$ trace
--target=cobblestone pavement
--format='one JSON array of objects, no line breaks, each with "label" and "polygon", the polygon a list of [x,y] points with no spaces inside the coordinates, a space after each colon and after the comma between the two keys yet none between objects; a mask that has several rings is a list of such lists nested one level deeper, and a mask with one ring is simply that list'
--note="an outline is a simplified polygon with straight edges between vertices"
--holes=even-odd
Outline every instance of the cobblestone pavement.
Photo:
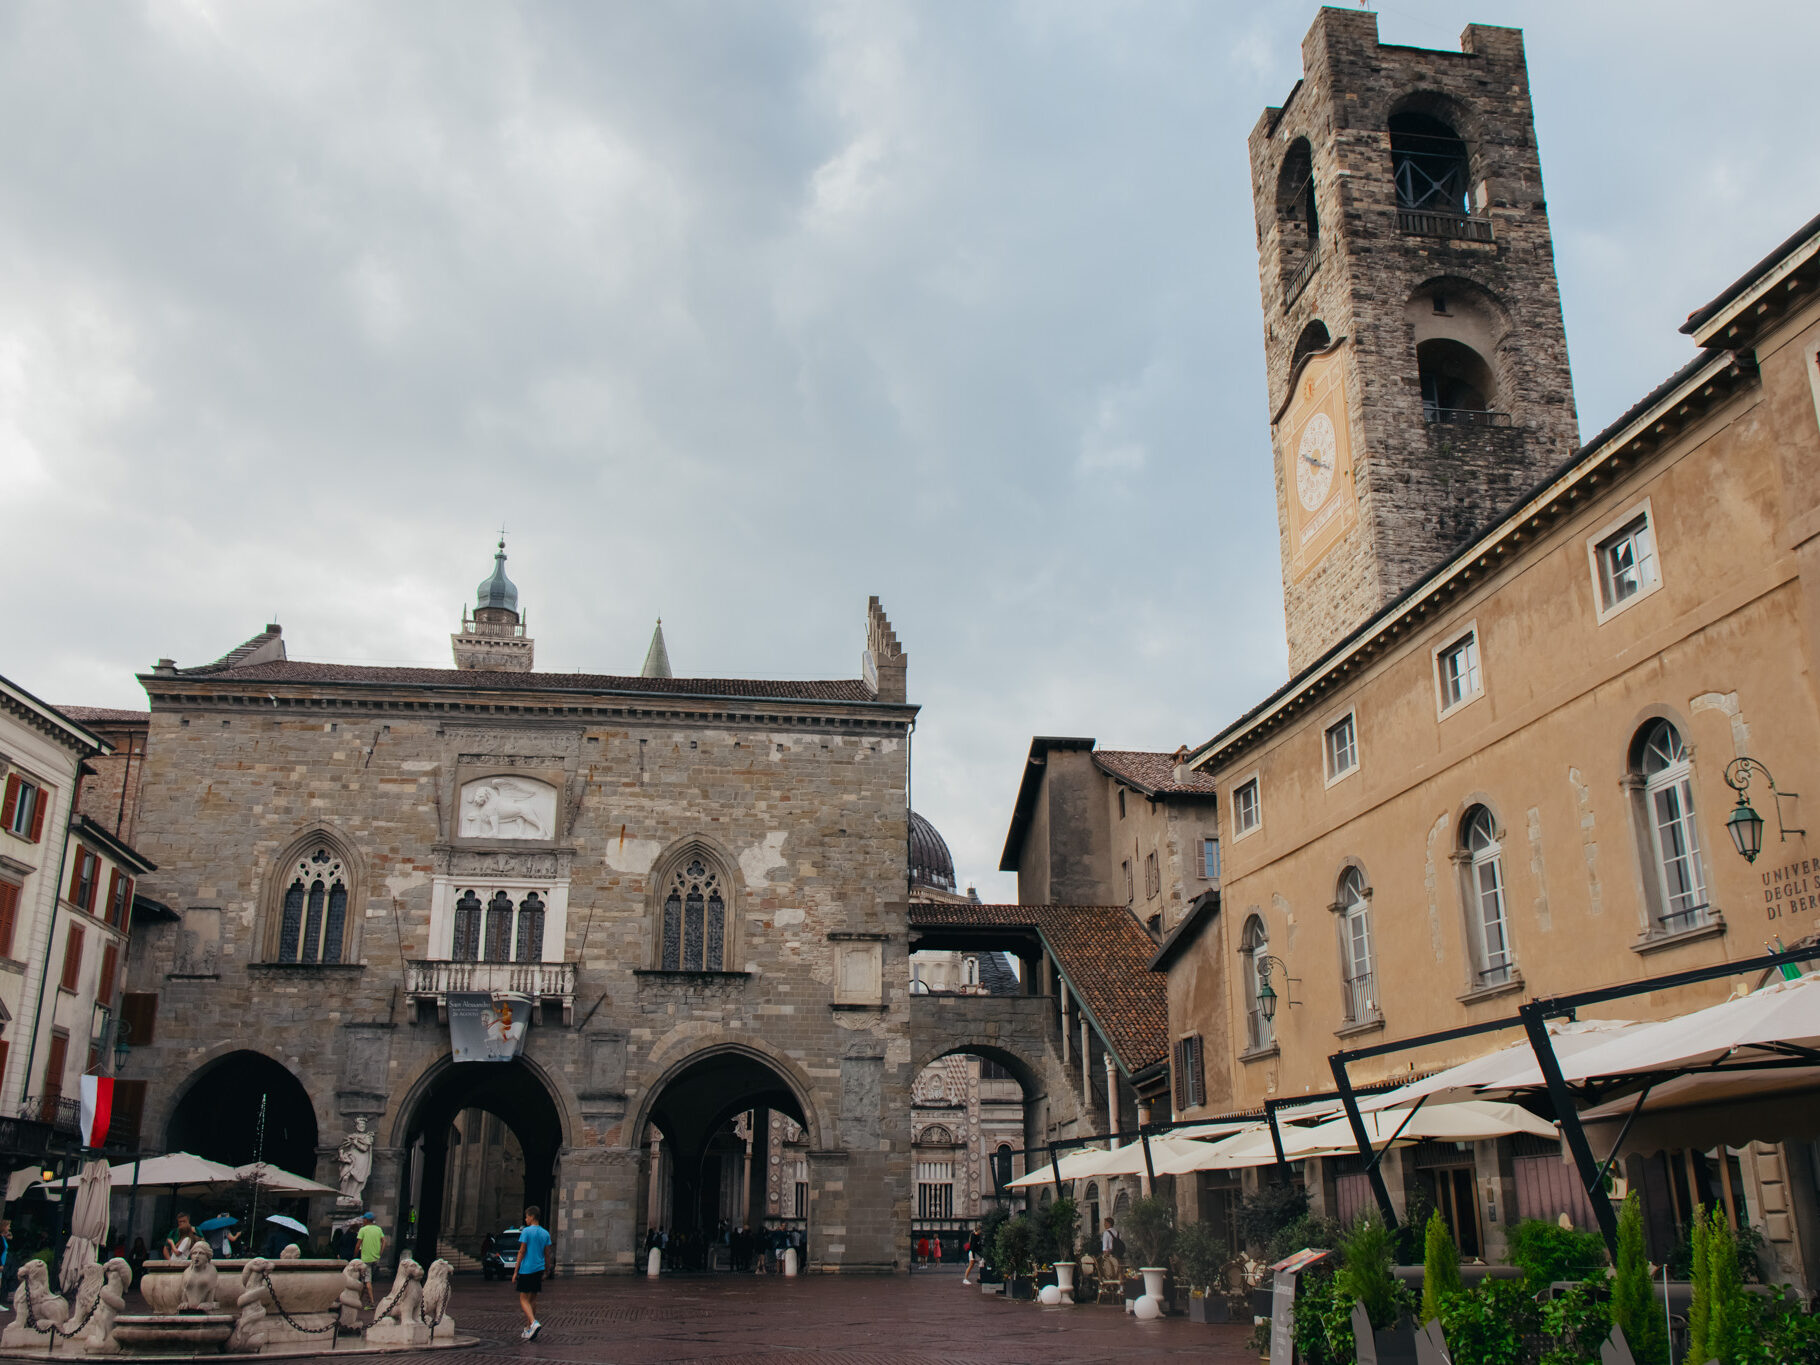
[{"label": "cobblestone pavement", "polygon": [[1109,1306],[1046,1307],[986,1296],[948,1272],[884,1278],[735,1276],[666,1279],[588,1278],[549,1281],[538,1307],[545,1329],[533,1344],[519,1341],[522,1318],[510,1285],[459,1277],[451,1310],[460,1335],[482,1337],[480,1346],[456,1352],[404,1353],[386,1358],[397,1365],[520,1365],[527,1360],[572,1365],[643,1365],[647,1362],[702,1362],[808,1365],[969,1365],[1005,1362],[1090,1364],[1191,1358],[1217,1365],[1256,1365],[1258,1355],[1246,1347],[1250,1327],[1196,1325],[1180,1317],[1144,1324]]}]

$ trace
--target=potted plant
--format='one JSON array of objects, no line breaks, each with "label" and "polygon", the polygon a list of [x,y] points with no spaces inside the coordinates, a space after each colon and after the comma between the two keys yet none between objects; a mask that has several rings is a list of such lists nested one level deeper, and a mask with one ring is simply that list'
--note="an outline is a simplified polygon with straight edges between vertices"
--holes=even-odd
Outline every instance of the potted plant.
[{"label": "potted plant", "polygon": [[1010,1218],[1008,1211],[1002,1205],[994,1207],[983,1216],[978,1232],[978,1244],[982,1265],[979,1277],[981,1285],[991,1292],[989,1287],[1002,1285],[1004,1278],[999,1268],[996,1246],[998,1233]]},{"label": "potted plant", "polygon": [[1414,1306],[1414,1294],[1391,1272],[1395,1245],[1391,1232],[1375,1213],[1362,1217],[1342,1243],[1342,1266],[1334,1280],[1342,1301],[1353,1301],[1355,1332],[1367,1327],[1373,1334],[1380,1359],[1414,1359],[1415,1329],[1408,1317]]},{"label": "potted plant", "polygon": [[1007,1297],[1028,1300],[1035,1296],[1031,1278],[1036,1231],[1028,1217],[1020,1215],[1005,1222],[998,1233],[994,1248],[997,1265],[1005,1278]]},{"label": "potted plant", "polygon": [[1045,1208],[1043,1216],[1045,1249],[1045,1259],[1052,1261],[1055,1274],[1055,1282],[1065,1298],[1072,1298],[1076,1236],[1078,1217],[1077,1206],[1071,1198],[1064,1197],[1056,1200]]},{"label": "potted plant", "polygon": [[1169,1273],[1168,1260],[1175,1238],[1173,1205],[1160,1198],[1151,1195],[1133,1202],[1124,1217],[1130,1244],[1138,1258],[1138,1267],[1143,1278],[1144,1292],[1160,1310],[1166,1306],[1166,1279]]},{"label": "potted plant", "polygon": [[1180,1277],[1189,1287],[1188,1313],[1192,1321],[1203,1323],[1226,1321],[1225,1300],[1215,1292],[1215,1282],[1219,1278],[1224,1262],[1224,1241],[1206,1223],[1196,1222],[1178,1230],[1174,1251]]}]

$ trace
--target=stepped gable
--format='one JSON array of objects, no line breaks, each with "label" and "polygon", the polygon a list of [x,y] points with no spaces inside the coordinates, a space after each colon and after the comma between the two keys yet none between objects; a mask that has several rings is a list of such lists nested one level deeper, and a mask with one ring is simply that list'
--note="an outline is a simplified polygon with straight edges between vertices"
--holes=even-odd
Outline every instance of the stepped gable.
[{"label": "stepped gable", "polygon": [[912,929],[1015,929],[1035,932],[1058,963],[1070,988],[1079,998],[1102,1035],[1111,1043],[1128,1075],[1168,1059],[1167,985],[1161,975],[1148,971],[1156,943],[1126,907],[913,902],[908,917]]}]

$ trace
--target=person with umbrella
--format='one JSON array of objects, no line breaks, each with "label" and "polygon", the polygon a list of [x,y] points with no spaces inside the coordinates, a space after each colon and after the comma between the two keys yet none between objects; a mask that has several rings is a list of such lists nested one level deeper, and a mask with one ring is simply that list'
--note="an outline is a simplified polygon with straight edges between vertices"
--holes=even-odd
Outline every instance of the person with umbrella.
[{"label": "person with umbrella", "polygon": [[199,1225],[199,1231],[209,1235],[208,1240],[214,1255],[219,1258],[228,1258],[232,1253],[233,1244],[238,1240],[238,1235],[231,1231],[238,1223],[238,1219],[231,1215],[223,1213],[209,1219]]},{"label": "person with umbrella", "polygon": [[263,1253],[269,1259],[279,1259],[285,1247],[298,1241],[291,1233],[299,1234],[307,1241],[308,1229],[304,1224],[286,1215],[270,1215],[264,1220],[273,1226],[268,1235]]}]

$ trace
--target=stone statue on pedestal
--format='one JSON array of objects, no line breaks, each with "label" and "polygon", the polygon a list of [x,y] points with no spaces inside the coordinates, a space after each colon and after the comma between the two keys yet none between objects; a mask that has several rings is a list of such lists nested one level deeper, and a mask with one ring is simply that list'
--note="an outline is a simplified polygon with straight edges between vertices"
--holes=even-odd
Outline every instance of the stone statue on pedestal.
[{"label": "stone statue on pedestal", "polygon": [[345,1205],[359,1205],[365,1186],[371,1174],[375,1136],[367,1131],[365,1117],[355,1117],[355,1128],[343,1138],[338,1153],[340,1168],[340,1202]]}]

